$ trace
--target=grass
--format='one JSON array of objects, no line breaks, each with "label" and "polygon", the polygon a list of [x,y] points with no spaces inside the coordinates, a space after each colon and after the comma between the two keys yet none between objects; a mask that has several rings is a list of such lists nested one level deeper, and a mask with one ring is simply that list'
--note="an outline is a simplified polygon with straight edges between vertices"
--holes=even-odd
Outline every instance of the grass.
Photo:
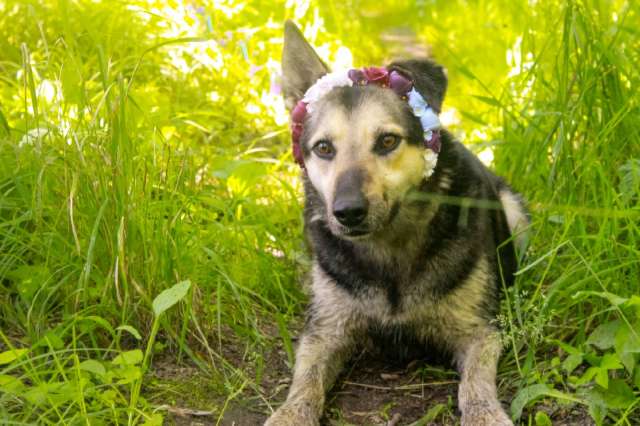
[{"label": "grass", "polygon": [[[296,17],[329,60],[345,62],[345,45],[358,65],[382,63],[391,48],[376,36],[407,25],[449,71],[448,115],[452,130],[484,159],[493,156],[492,166],[528,198],[533,220],[529,248],[515,287],[508,291],[500,318],[508,347],[500,368],[501,391],[513,396],[512,411],[524,424],[545,422],[542,405],[583,406],[598,423],[628,425],[640,422],[640,297],[640,135],[639,8],[637,2],[614,1],[429,3],[363,2],[358,8],[336,3],[288,6],[272,2],[184,4],[180,2],[7,2],[0,4],[0,269],[0,417],[3,423],[161,423],[165,411],[158,409],[148,366],[156,356],[197,364],[223,401],[215,413],[220,415],[233,399],[249,394],[267,398],[259,383],[267,352],[281,344],[292,360],[290,332],[305,304],[299,281],[310,262],[302,238],[300,184],[288,151],[288,136],[274,76],[278,68],[283,18]],[[184,299],[161,315],[153,312],[153,301],[164,290],[186,280],[192,284]],[[240,360],[225,355],[228,346],[240,347]]]}]

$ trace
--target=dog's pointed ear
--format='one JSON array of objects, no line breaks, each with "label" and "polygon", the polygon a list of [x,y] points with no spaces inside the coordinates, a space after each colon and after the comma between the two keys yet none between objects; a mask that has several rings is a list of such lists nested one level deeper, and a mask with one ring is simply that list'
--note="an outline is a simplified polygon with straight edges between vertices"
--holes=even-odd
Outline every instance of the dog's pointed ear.
[{"label": "dog's pointed ear", "polygon": [[283,92],[285,104],[289,110],[293,109],[297,102],[301,99],[308,88],[329,71],[327,67],[304,37],[302,33],[292,21],[286,20],[284,28],[284,42],[282,58]]},{"label": "dog's pointed ear", "polygon": [[408,60],[391,63],[388,68],[391,70],[395,69],[413,79],[415,89],[420,93],[434,110],[439,113],[441,110],[447,87],[447,77],[445,68],[430,60]]}]

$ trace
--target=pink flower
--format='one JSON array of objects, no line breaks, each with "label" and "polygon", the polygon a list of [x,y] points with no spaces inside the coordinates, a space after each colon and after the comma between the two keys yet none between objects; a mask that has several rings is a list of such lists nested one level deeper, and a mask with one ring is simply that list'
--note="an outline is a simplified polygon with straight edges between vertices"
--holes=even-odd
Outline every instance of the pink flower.
[{"label": "pink flower", "polygon": [[298,142],[302,133],[303,129],[303,124],[293,122],[291,125],[292,140],[296,143]]},{"label": "pink flower", "polygon": [[292,144],[292,152],[294,159],[299,166],[304,169],[305,168],[304,164],[304,160],[302,152],[302,150],[299,143],[295,141]]},{"label": "pink flower", "polygon": [[389,73],[389,87],[397,94],[402,97],[406,97],[407,93],[413,88],[413,84],[411,80],[406,77],[395,70],[394,70]]},{"label": "pink flower", "polygon": [[378,85],[385,87],[389,86],[389,74],[385,67],[364,67],[363,71],[369,84],[373,84]]},{"label": "pink flower", "polygon": [[293,109],[291,113],[291,119],[293,123],[302,123],[307,113],[306,103],[302,101],[299,101]]}]

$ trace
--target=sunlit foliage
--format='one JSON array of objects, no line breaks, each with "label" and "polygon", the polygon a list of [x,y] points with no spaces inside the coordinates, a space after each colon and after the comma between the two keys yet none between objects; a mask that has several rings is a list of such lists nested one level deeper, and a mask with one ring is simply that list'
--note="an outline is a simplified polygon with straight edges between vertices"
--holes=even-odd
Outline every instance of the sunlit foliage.
[{"label": "sunlit foliage", "polygon": [[[597,422],[628,424],[640,422],[640,300],[637,295],[640,281],[640,93],[640,13],[638,1],[328,1],[42,1],[0,1],[0,421],[28,422],[160,423],[164,412],[155,410],[152,391],[138,397],[153,354],[196,362],[214,385],[216,401],[263,393],[260,383],[264,352],[281,343],[292,359],[290,327],[297,323],[305,300],[299,283],[310,261],[302,238],[300,181],[288,149],[287,113],[280,99],[279,59],[284,18],[294,19],[331,67],[380,65],[397,56],[430,55],[447,67],[450,82],[443,119],[457,136],[528,198],[533,221],[530,245],[516,286],[508,291],[500,319],[507,347],[501,370],[501,391],[513,397],[512,412],[526,422],[536,414],[535,402],[543,398],[585,408]],[[163,290],[188,280],[192,282],[185,300],[161,316],[154,316],[153,301]],[[241,359],[225,359],[224,346],[240,347]]]}]

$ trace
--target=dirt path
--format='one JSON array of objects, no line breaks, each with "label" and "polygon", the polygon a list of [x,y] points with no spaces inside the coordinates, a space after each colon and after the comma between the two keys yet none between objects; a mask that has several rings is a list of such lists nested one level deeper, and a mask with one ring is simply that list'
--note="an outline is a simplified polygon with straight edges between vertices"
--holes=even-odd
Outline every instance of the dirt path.
[{"label": "dirt path", "polygon": [[[457,374],[447,368],[430,366],[423,362],[415,361],[405,365],[388,365],[375,356],[364,353],[349,365],[328,396],[322,425],[383,425],[394,426],[409,425],[421,419],[420,425],[459,425],[459,415],[456,404]],[[248,391],[225,406],[225,389],[214,381],[205,377],[194,367],[177,366],[168,360],[155,363],[155,380],[149,390],[154,404],[171,406],[165,425],[205,425],[248,426],[262,425],[270,410],[265,400],[254,396],[255,392]],[[273,405],[285,400],[290,378],[290,370],[285,363],[286,357],[283,351],[277,350],[266,360],[261,389]],[[559,406],[549,400],[536,405],[537,410],[545,411],[550,417],[554,426],[589,426],[594,424],[584,409],[574,406]],[[217,423],[218,413],[224,411],[224,417]]]},{"label": "dirt path", "polygon": [[[389,367],[372,357],[365,354],[349,365],[328,396],[323,425],[342,425],[347,424],[364,425],[406,425],[420,419],[431,407],[437,424],[455,425],[455,400],[457,379],[454,373],[441,369],[434,370],[415,362],[403,367],[395,366]],[[213,405],[202,400],[198,393],[206,391],[196,369],[182,367],[170,373],[170,364],[164,364],[155,372],[160,380],[174,382],[177,378],[191,382],[193,387],[189,393],[188,388],[174,394],[173,406],[175,412],[169,416],[167,424],[186,425],[216,425],[215,413],[223,402],[218,399]],[[269,410],[263,402],[251,397],[241,402],[236,401],[227,408],[220,425],[241,426],[258,425],[263,423]],[[269,363],[269,372],[265,371],[262,386],[265,390],[276,390],[271,402],[278,403],[285,399],[289,381],[290,371],[283,359]],[[211,415],[190,415],[194,411],[210,411]],[[181,413],[176,408],[190,407]]]}]

